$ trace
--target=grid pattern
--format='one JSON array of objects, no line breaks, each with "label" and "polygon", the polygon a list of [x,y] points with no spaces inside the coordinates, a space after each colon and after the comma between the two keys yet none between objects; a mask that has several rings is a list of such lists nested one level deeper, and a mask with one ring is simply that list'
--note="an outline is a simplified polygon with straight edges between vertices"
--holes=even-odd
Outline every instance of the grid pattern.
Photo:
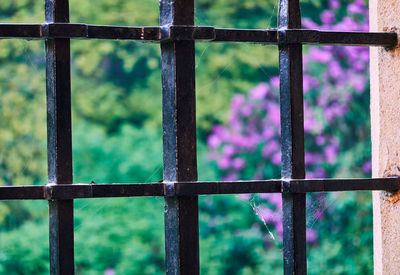
[{"label": "grid pattern", "polygon": [[[167,274],[199,274],[198,195],[253,193],[281,193],[283,200],[283,257],[285,274],[307,274],[306,245],[306,192],[319,192],[369,190],[396,190],[400,188],[400,180],[395,178],[351,179],[305,179],[304,144],[302,44],[356,45],[392,47],[397,44],[397,35],[392,33],[337,32],[301,29],[300,0],[279,0],[278,29],[223,29],[206,26],[194,26],[194,0],[160,0],[160,27],[127,27],[105,26],[69,23],[69,0],[45,0],[45,24],[0,24],[0,38],[44,39],[46,44],[46,69],[48,152],[48,184],[40,186],[0,186],[0,200],[36,199],[49,201],[50,259],[51,274],[74,274],[73,200],[79,198],[154,196],[165,196],[165,238]],[[73,184],[71,128],[70,38],[89,39],[121,39],[160,42],[162,65],[163,131],[163,182],[136,184]],[[214,42],[248,42],[277,45],[279,49],[281,122],[282,178],[274,180],[220,182],[197,182],[196,143],[195,57],[195,42],[199,40]]]}]

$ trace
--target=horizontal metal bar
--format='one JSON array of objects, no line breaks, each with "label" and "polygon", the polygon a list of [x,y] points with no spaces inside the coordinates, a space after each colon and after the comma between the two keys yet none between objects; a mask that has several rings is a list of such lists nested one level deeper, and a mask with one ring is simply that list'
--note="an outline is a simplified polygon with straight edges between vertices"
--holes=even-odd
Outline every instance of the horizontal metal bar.
[{"label": "horizontal metal bar", "polygon": [[379,46],[392,47],[396,45],[398,41],[397,34],[393,32],[348,32],[326,31],[313,30],[295,29],[288,30],[279,30],[280,34],[280,43],[287,44],[313,44],[332,45],[355,46]]},{"label": "horizontal metal bar", "polygon": [[63,185],[46,185],[46,193],[47,199],[68,199],[91,198],[120,197],[129,197],[152,196],[164,196],[164,183],[150,183],[142,184],[85,184]]},{"label": "horizontal metal bar", "polygon": [[212,42],[248,42],[253,43],[274,44],[278,44],[278,34],[277,30],[273,29],[268,30],[258,29],[215,29],[215,38]]},{"label": "horizontal metal bar", "polygon": [[42,24],[41,26],[42,30],[41,35],[42,33],[42,38],[83,38],[87,37],[88,29],[88,25],[84,24],[59,23],[49,23],[47,24]]},{"label": "horizontal metal bar", "polygon": [[42,25],[40,24],[0,24],[0,38],[27,38],[25,39],[41,38],[43,37],[42,30]]},{"label": "horizontal metal bar", "polygon": [[134,27],[112,26],[91,25],[81,24],[70,24],[57,23],[53,24],[42,24],[43,32],[43,38],[67,38],[90,39],[101,39],[124,40],[134,40],[157,41],[161,40],[161,32],[160,27]]},{"label": "horizontal metal bar", "polygon": [[141,40],[145,40],[156,41],[161,40],[161,34],[160,27],[133,27],[111,26],[92,25],[68,23],[48,23],[46,24],[0,24],[0,38],[17,38],[36,39],[59,38],[69,38],[92,39],[118,39]]},{"label": "horizontal metal bar", "polygon": [[172,40],[176,41],[189,40],[187,41],[194,40],[213,40],[216,38],[215,29],[214,27],[204,26],[161,26],[161,40]]},{"label": "horizontal metal bar", "polygon": [[392,47],[398,44],[397,34],[393,32],[343,32],[297,29],[284,30],[268,29],[230,29],[216,28],[208,26],[173,26],[151,27],[137,27],[109,26],[65,23],[52,23],[50,24],[0,24],[0,38],[17,38],[36,39],[59,38],[131,40],[153,41],[156,42],[164,40],[172,40],[176,41],[183,40],[207,40],[211,42],[244,42],[279,45],[292,44],[311,44],[332,45],[355,46],[377,46]]},{"label": "horizontal metal bar", "polygon": [[335,192],[344,191],[367,191],[384,190],[389,191],[400,190],[400,178],[394,177],[388,178],[352,179],[301,179],[283,180],[279,179],[271,180],[243,181],[228,181],[202,182],[198,181],[188,182],[126,183],[128,184],[75,184],[71,185],[65,184],[52,184],[36,186],[0,186],[0,200],[20,200],[24,199],[31,200],[75,199],[88,198],[123,197],[152,196],[181,196],[204,195],[229,194],[264,193],[285,193]]},{"label": "horizontal metal bar", "polygon": [[45,190],[45,186],[41,185],[39,186],[0,186],[0,200],[44,200],[46,199]]},{"label": "horizontal metal bar", "polygon": [[258,193],[281,193],[282,180],[264,180],[262,181],[238,181],[226,182],[222,181],[218,182],[184,182],[174,183],[175,187],[175,195],[181,196],[194,195],[201,195],[224,194],[235,194]]},{"label": "horizontal metal bar", "polygon": [[400,178],[394,177],[390,178],[380,178],[358,179],[314,179],[294,180],[290,180],[290,186],[288,191],[292,193],[326,192],[347,191],[373,191],[384,190],[388,191],[393,190],[400,190]]},{"label": "horizontal metal bar", "polygon": [[104,39],[127,40],[140,40],[153,41],[157,41],[161,40],[161,32],[159,27],[130,27],[112,26],[108,26],[88,25],[87,35],[86,38],[93,39]]}]

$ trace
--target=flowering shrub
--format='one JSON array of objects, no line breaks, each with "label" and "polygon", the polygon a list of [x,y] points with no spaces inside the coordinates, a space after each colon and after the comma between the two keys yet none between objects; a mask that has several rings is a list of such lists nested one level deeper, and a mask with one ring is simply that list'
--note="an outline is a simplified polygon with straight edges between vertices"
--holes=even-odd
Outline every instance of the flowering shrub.
[{"label": "flowering shrub", "polygon": [[[368,153],[365,149],[369,134],[365,127],[369,120],[358,112],[359,106],[368,107],[368,78],[369,50],[365,47],[324,46],[320,47],[314,46],[309,48],[303,59],[304,69],[303,85],[304,99],[305,158],[307,178],[318,178],[339,175],[349,175],[349,171],[343,171],[345,165],[338,162],[339,152],[350,151],[357,156],[349,162],[353,163],[348,170],[355,174],[369,173],[371,168]],[[262,83],[249,92],[247,96],[238,93],[232,100],[228,125],[215,125],[208,139],[211,159],[216,160],[222,179],[231,180],[247,178],[258,179],[279,177],[281,160],[280,137],[279,77],[273,76],[268,82]],[[329,9],[322,11],[319,24],[309,19],[303,19],[304,28],[337,31],[368,31],[368,10],[363,0],[356,0],[345,7],[337,0],[329,0]],[[282,237],[281,208],[281,194],[260,194],[261,206],[257,213],[264,222],[275,229],[278,235]],[[315,231],[308,229],[308,240],[312,242],[316,241]],[[312,214],[314,219],[323,218],[323,211],[319,210]],[[324,197],[320,195],[316,197],[320,206],[324,202]],[[364,139],[362,149],[355,146]],[[357,154],[361,150],[365,150],[362,154]],[[242,195],[241,198],[250,198]]]}]

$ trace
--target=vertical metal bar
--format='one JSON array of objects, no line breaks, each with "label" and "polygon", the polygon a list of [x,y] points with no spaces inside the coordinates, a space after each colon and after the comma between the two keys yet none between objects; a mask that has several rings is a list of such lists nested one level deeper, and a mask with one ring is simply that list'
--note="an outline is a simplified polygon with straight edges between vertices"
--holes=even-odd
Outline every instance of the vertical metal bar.
[{"label": "vertical metal bar", "polygon": [[[279,45],[280,81],[281,127],[282,169],[282,177],[285,179],[303,179],[305,175],[304,148],[304,129],[303,96],[302,44],[286,45]],[[283,213],[283,242],[284,274],[307,274],[306,246],[306,198],[305,194],[298,194],[282,193]],[[301,28],[301,16],[299,0],[280,0],[279,4],[278,25],[279,29],[283,32],[287,29],[297,29]]]},{"label": "vertical metal bar", "polygon": [[[49,184],[73,184],[72,165],[71,111],[70,62],[70,39],[46,39],[46,80],[47,102],[47,128],[48,150],[48,180]],[[50,258],[50,270],[51,274],[74,274],[74,251],[73,200],[56,200],[49,202]],[[45,0],[45,18],[47,23],[69,23],[69,5],[68,0]]]},{"label": "vertical metal bar", "polygon": [[[163,41],[161,45],[162,69],[163,107],[164,182],[175,181],[197,181],[196,134],[195,60],[194,41]],[[199,241],[198,218],[198,196],[182,197],[173,196],[165,198],[165,220],[166,264],[167,274],[199,274]],[[194,0],[160,0],[160,25],[194,25]]]}]

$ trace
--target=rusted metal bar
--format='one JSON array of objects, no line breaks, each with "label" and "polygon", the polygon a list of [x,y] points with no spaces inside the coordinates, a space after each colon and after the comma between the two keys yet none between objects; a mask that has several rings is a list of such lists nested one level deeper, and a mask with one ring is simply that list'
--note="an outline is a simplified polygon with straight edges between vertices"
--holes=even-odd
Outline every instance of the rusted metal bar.
[{"label": "rusted metal bar", "polygon": [[42,200],[46,199],[45,191],[44,186],[0,186],[0,200]]},{"label": "rusted metal bar", "polygon": [[33,39],[35,38],[40,39],[43,37],[42,32],[42,28],[41,24],[0,24],[0,38],[18,38]]},{"label": "rusted metal bar", "polygon": [[175,194],[180,196],[197,195],[229,194],[261,193],[281,193],[282,180],[267,180],[265,181],[245,181],[223,182],[183,182],[175,183]]},{"label": "rusted metal bar", "polygon": [[45,186],[46,190],[46,195],[48,199],[69,199],[92,198],[121,197],[130,197],[153,196],[164,196],[164,183],[146,183],[140,184],[84,184],[62,185],[51,185]]},{"label": "rusted metal bar", "polygon": [[[195,78],[195,50],[194,41],[161,41],[163,104],[163,140],[164,182],[197,181],[196,111]],[[199,246],[198,211],[198,196],[166,196],[165,201],[165,231],[166,253],[166,264],[167,274],[199,274]],[[160,0],[160,26],[181,26],[194,25],[194,0]],[[167,193],[173,192],[173,185],[167,185]]]},{"label": "rusted metal bar", "polygon": [[[282,170],[281,174],[283,179],[305,179],[304,140],[303,86],[302,55],[302,45],[298,44],[290,45],[284,44],[279,46],[280,88],[281,136],[282,160]],[[294,194],[286,191],[288,189],[284,181],[282,199],[283,209],[283,245],[284,275],[294,274],[298,275],[307,273],[306,245],[306,198],[305,194]],[[296,29],[301,28],[301,14],[299,0],[279,0],[278,21],[279,35],[284,34],[287,29]]]},{"label": "rusted metal bar", "polygon": [[377,190],[388,191],[400,190],[400,178],[396,177],[389,178],[329,179],[287,179],[283,180],[279,179],[263,180],[237,181],[211,181],[207,182],[199,181],[186,181],[159,183],[131,183],[121,184],[117,183],[77,184],[51,184],[36,186],[0,186],[0,200],[67,200],[87,198],[137,197],[148,196],[184,196],[207,195],[230,194],[277,193],[287,192],[292,193],[327,192],[356,191],[373,191]]},{"label": "rusted metal bar", "polygon": [[88,31],[87,38],[92,39],[102,39],[125,40],[138,40],[153,41],[157,41],[161,40],[161,34],[160,27],[134,27],[112,26],[108,26],[88,25]]},{"label": "rusted metal bar", "polygon": [[377,46],[392,47],[397,44],[397,34],[393,32],[348,32],[326,31],[315,30],[295,29],[287,29],[289,30],[284,30],[286,34],[286,39],[285,43],[290,44],[314,44],[331,45],[354,46]]},{"label": "rusted metal bar", "polygon": [[276,45],[293,44],[312,44],[354,46],[377,46],[392,47],[397,45],[397,34],[393,32],[342,32],[301,29],[292,29],[280,30],[282,35],[278,35],[278,30],[274,29],[231,29],[215,28],[211,26],[198,26],[184,25],[156,27],[137,27],[119,26],[93,25],[70,23],[46,23],[44,24],[0,24],[0,38],[15,38],[36,39],[59,38],[90,39],[133,40],[138,40],[154,42],[158,42],[162,40],[191,40],[200,41],[205,40],[211,42],[244,42]]},{"label": "rusted metal bar", "polygon": [[400,178],[394,177],[392,178],[380,178],[358,179],[314,179],[292,180],[290,182],[290,192],[293,193],[326,192],[356,191],[369,191],[382,190],[389,191],[400,190]]},{"label": "rusted metal bar", "polygon": [[273,30],[251,29],[224,29],[218,28],[220,29],[215,29],[215,37],[214,42],[248,42],[252,43],[273,44],[278,44],[277,30],[271,29]]},{"label": "rusted metal bar", "polygon": [[[47,112],[48,165],[48,180],[49,184],[73,184],[72,166],[71,112],[70,61],[70,40],[67,38],[50,38],[46,40],[46,70]],[[50,249],[50,270],[51,274],[74,274],[74,239],[73,216],[73,200],[50,200],[49,205]],[[53,23],[69,23],[69,5],[68,0],[45,0],[45,16],[46,22]]]},{"label": "rusted metal bar", "polygon": [[161,35],[162,33],[161,39],[167,40],[180,41],[189,40],[187,41],[196,40],[215,40],[215,31],[214,27],[208,27],[201,26],[203,27],[189,26],[163,26],[161,29]]},{"label": "rusted metal bar", "polygon": [[86,38],[88,35],[88,25],[84,24],[59,23],[49,23],[45,24],[42,24],[41,29],[42,27],[42,29],[41,33],[43,38]]},{"label": "rusted metal bar", "polygon": [[174,189],[176,195],[205,195],[228,194],[241,194],[264,193],[290,193],[295,194],[299,193],[322,192],[362,191],[373,191],[377,190],[390,191],[400,190],[400,178],[396,177],[388,178],[333,179],[296,179],[248,181],[218,182],[183,182],[175,183]]}]

